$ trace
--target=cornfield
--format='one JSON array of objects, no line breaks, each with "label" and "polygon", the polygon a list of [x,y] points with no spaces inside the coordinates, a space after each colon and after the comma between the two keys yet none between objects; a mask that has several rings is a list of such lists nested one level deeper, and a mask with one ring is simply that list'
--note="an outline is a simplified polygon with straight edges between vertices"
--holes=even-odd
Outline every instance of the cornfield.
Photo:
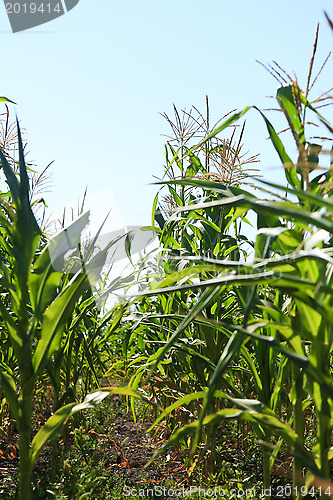
[{"label": "cornfield", "polygon": [[[79,427],[81,411],[94,408],[110,393],[124,396],[135,420],[138,400],[150,414],[151,425],[148,432],[164,436],[151,461],[168,449],[178,449],[183,456],[189,481],[199,469],[208,478],[218,474],[223,466],[217,438],[231,421],[254,435],[259,447],[264,491],[271,492],[272,476],[279,462],[291,464],[293,498],[306,498],[312,487],[325,498],[333,498],[332,469],[333,392],[332,363],[333,337],[333,154],[325,145],[332,140],[332,127],[319,109],[331,98],[328,92],[310,101],[309,96],[317,77],[312,75],[318,37],[318,29],[305,90],[276,63],[268,69],[280,81],[275,100],[296,146],[290,155],[267,115],[256,107],[230,112],[211,129],[208,98],[205,115],[193,107],[190,112],[174,109],[174,120],[164,114],[172,133],[165,146],[165,173],[158,183],[160,190],[153,201],[151,230],[158,236],[160,247],[156,267],[164,272],[147,275],[145,288],[107,311],[98,309],[92,288],[97,282],[105,295],[128,284],[125,278],[104,283],[100,273],[113,241],[102,250],[96,248],[97,235],[84,246],[79,238],[90,217],[86,212],[51,239],[44,231],[35,211],[36,178],[27,167],[19,122],[14,135],[18,160],[8,152],[8,141],[2,141],[0,152],[1,169],[9,190],[1,192],[0,265],[0,408],[2,425],[11,418],[19,438],[18,498],[28,500],[32,497],[32,477],[36,460],[46,445],[51,447],[54,468],[62,456],[58,439],[69,440],[66,429]],[[267,179],[257,168],[259,155],[243,153],[244,117],[251,109],[263,118],[272,145],[281,162],[286,181],[285,186]],[[36,408],[46,392],[51,410],[46,421],[36,425]],[[313,120],[325,133],[315,144],[310,135]],[[255,215],[256,238],[249,238],[251,213]],[[103,382],[117,378],[120,384],[108,385]],[[125,244],[130,257],[131,245],[128,237]]]}]

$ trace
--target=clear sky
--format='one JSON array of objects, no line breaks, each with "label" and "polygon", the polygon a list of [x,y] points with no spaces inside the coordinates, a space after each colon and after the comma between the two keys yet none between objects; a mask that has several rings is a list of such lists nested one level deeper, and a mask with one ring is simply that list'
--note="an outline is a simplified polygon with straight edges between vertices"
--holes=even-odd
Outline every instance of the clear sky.
[{"label": "clear sky", "polygon": [[[205,105],[205,94],[209,95],[213,122],[232,109],[254,104],[263,108],[272,105],[264,96],[275,94],[278,84],[255,60],[270,64],[274,59],[289,72],[297,73],[301,86],[305,86],[317,21],[321,24],[316,66],[318,70],[333,45],[333,34],[324,17],[324,9],[333,18],[332,0],[282,0],[278,2],[238,0],[234,2],[219,0],[138,1],[80,0],[79,4],[65,15],[49,23],[25,32],[12,34],[3,1],[0,6],[0,38],[2,61],[0,92],[18,104],[14,107],[25,130],[30,152],[29,159],[36,161],[40,170],[53,160],[52,192],[45,196],[52,210],[60,209],[63,205],[82,196],[86,186],[96,201],[99,192],[112,189],[122,218],[127,225],[148,224],[156,186],[149,186],[155,176],[163,175],[163,146],[168,128],[159,112],[172,113],[172,104],[189,109],[192,104],[203,110]],[[278,179],[278,160],[267,140],[265,126],[255,112],[248,113],[245,146],[253,154],[262,153],[261,170],[270,177]],[[314,97],[332,86],[332,60],[318,81]],[[100,210],[109,212],[111,201],[101,196]],[[327,107],[326,116],[330,120],[332,112]]]}]

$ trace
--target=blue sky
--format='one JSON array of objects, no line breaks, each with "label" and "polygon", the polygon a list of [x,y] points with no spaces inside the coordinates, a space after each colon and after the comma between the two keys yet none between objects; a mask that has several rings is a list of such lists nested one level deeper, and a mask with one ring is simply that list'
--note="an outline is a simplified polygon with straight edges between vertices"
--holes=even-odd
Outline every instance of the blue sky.
[{"label": "blue sky", "polygon": [[[209,95],[212,123],[232,109],[254,104],[262,108],[272,105],[264,96],[275,94],[278,84],[255,60],[270,64],[274,59],[289,72],[295,71],[304,88],[317,21],[321,24],[316,66],[318,70],[333,45],[333,35],[323,15],[324,9],[333,17],[332,1],[288,1],[272,2],[239,0],[235,2],[208,0],[204,3],[195,0],[143,1],[80,0],[79,4],[67,14],[47,24],[25,32],[12,34],[3,3],[0,7],[0,38],[2,53],[2,74],[0,92],[18,104],[14,108],[26,132],[31,160],[35,160],[40,170],[52,160],[53,189],[46,197],[52,211],[82,196],[87,185],[90,195],[112,189],[122,218],[127,225],[148,224],[156,186],[149,186],[154,177],[163,175],[163,145],[169,128],[158,112],[172,113],[172,104],[189,109],[192,104],[203,110],[205,105],[205,94]],[[261,171],[270,178],[279,179],[278,160],[266,137],[265,126],[252,110],[248,115],[244,145],[252,154],[261,153]],[[331,60],[318,82],[314,97],[331,87],[332,64]],[[112,203],[101,196],[100,210],[108,212]],[[331,110],[327,107],[326,116],[330,120]],[[271,117],[274,124],[278,118],[274,113]]]}]

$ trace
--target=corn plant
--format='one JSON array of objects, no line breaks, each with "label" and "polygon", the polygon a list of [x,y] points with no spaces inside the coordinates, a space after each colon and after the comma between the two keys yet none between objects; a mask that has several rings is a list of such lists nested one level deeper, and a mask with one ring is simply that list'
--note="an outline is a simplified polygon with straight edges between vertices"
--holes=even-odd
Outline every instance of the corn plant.
[{"label": "corn plant", "polygon": [[[230,139],[219,140],[213,136],[210,143],[192,147],[190,152],[191,141],[200,133],[208,131],[209,113],[205,120],[200,113],[199,118],[193,119],[192,114],[183,112],[182,119],[175,108],[176,124],[169,119],[175,136],[166,146],[166,174],[172,179],[191,180],[187,185],[167,183],[169,194],[165,196],[156,195],[153,210],[153,227],[159,235],[160,244],[167,250],[167,256],[163,261],[165,276],[163,283],[186,282],[189,290],[170,291],[168,297],[159,296],[156,300],[143,299],[135,304],[136,312],[133,325],[125,339],[124,353],[129,360],[128,369],[135,370],[129,385],[135,390],[156,362],[156,348],[163,349],[190,309],[196,311],[198,295],[190,286],[200,272],[201,278],[212,279],[217,276],[214,265],[202,264],[200,271],[195,259],[202,258],[208,262],[223,258],[235,262],[246,260],[248,249],[254,244],[243,234],[244,228],[248,223],[246,216],[248,209],[235,211],[231,206],[227,209],[216,207],[206,210],[199,209],[199,202],[217,200],[222,196],[213,189],[205,191],[202,187],[209,178],[212,185],[221,186],[222,181],[226,182],[225,192],[230,194],[246,193],[237,186],[249,176],[248,164],[257,161],[257,156],[246,158],[241,153],[244,125],[236,142],[236,128],[234,128]],[[160,362],[151,386],[154,402],[167,406],[174,401],[174,387],[182,395],[196,393],[206,389],[219,357],[219,353],[229,341],[230,334],[223,328],[217,329],[214,324],[218,318],[233,320],[238,324],[242,324],[243,312],[236,289],[231,285],[210,294],[198,319],[193,312],[191,320],[182,331],[182,336],[172,346],[167,359]],[[241,355],[239,367],[228,371],[228,376],[221,380],[221,387],[231,389],[235,397],[240,395],[235,385],[235,379],[244,377]],[[208,431],[205,439],[211,452],[207,459],[207,468],[216,467],[215,445],[216,433],[213,425]],[[182,406],[182,410],[197,415],[202,405],[197,401],[192,401],[186,410]],[[169,416],[169,427],[175,432],[181,421]],[[184,215],[177,213],[177,208],[185,206],[190,203],[192,210]],[[221,408],[217,401],[213,409]],[[168,156],[170,152],[174,155],[170,161]],[[181,159],[185,152],[189,156]]]},{"label": "corn plant", "polygon": [[[61,232],[45,245],[40,228],[32,211],[29,193],[29,181],[25,162],[20,129],[17,123],[19,158],[19,166],[18,177],[11,167],[4,153],[0,149],[0,159],[9,189],[10,202],[1,199],[1,232],[0,236],[1,250],[1,281],[0,312],[2,328],[8,339],[6,347],[12,354],[6,358],[2,357],[0,364],[0,380],[2,390],[7,400],[11,414],[15,420],[19,436],[19,499],[31,499],[31,476],[33,467],[43,446],[58,435],[64,423],[72,412],[89,407],[107,395],[107,390],[90,395],[79,406],[75,400],[63,407],[56,397],[57,410],[36,433],[32,426],[33,408],[33,400],[36,388],[46,371],[54,381],[57,377],[57,364],[65,330],[71,328],[74,310],[84,295],[98,279],[101,266],[105,261],[107,251],[112,242],[103,250],[94,255],[83,268],[79,263],[70,275],[60,270],[65,261],[65,255],[69,247],[73,249],[77,245],[81,232],[88,222],[89,214],[84,214],[69,227]],[[81,318],[86,311],[84,300]],[[52,258],[56,255],[57,262]]]},{"label": "corn plant", "polygon": [[[288,186],[282,186],[266,181],[261,181],[269,190],[283,191],[279,201],[261,199],[236,187],[225,186],[225,182],[194,176],[175,176],[165,183],[174,197],[177,186],[184,193],[200,189],[207,193],[199,199],[177,197],[170,220],[164,220],[157,214],[161,235],[170,233],[166,245],[178,250],[182,268],[174,270],[159,283],[157,289],[145,293],[146,298],[158,294],[165,311],[141,317],[140,324],[152,329],[157,319],[160,333],[165,331],[165,338],[158,341],[159,349],[147,356],[147,365],[139,370],[140,378],[144,369],[158,370],[163,383],[170,390],[169,405],[159,417],[155,425],[178,408],[197,408],[185,426],[178,426],[162,449],[193,435],[193,451],[201,439],[202,431],[230,418],[246,420],[251,423],[263,445],[264,486],[269,487],[272,465],[284,442],[294,455],[293,480],[297,498],[301,496],[300,484],[318,480],[332,488],[328,483],[331,439],[332,405],[331,353],[332,349],[331,327],[332,263],[332,204],[330,198],[332,182],[332,169],[328,166],[324,172],[318,175],[321,145],[310,142],[306,134],[306,112],[310,111],[332,132],[331,127],[318,111],[325,94],[311,103],[308,98],[311,87],[312,57],[306,91],[302,93],[297,81],[291,81],[277,90],[277,103],[283,113],[296,144],[298,158],[292,160],[272,124],[262,112],[256,108],[264,120],[272,143],[282,162]],[[255,244],[255,260],[253,264],[240,260],[238,255],[234,261],[219,252],[205,253],[202,246],[202,234],[191,227],[195,218],[208,219],[214,210],[240,221],[249,209],[256,211],[258,232]],[[174,353],[178,350],[187,353],[188,373],[191,373],[189,358],[200,360],[201,369],[200,390],[193,392],[181,383],[175,369]],[[208,327],[206,336],[200,338],[206,350],[218,332],[223,332],[224,343],[216,346],[214,359],[210,359],[184,341],[197,330],[200,323]],[[249,367],[253,390],[250,398],[240,391],[231,375],[240,358]],[[305,423],[304,410],[314,408],[317,424],[314,448],[309,449],[304,440]],[[225,315],[217,299],[230,290],[237,299],[237,316]],[[193,147],[183,147],[181,159],[177,150],[170,164],[184,164],[186,159],[193,162],[193,155],[206,144],[204,139]],[[206,137],[207,142],[249,112],[250,107],[231,116]],[[169,311],[167,306],[176,296],[181,299],[182,311]],[[225,237],[225,227],[214,220],[217,239]],[[274,441],[274,453],[270,451],[272,435],[278,437]],[[167,369],[174,375],[171,387]],[[217,409],[221,400],[229,407]],[[180,237],[175,237],[177,226],[181,226]],[[215,310],[217,317],[206,312]],[[186,297],[196,297],[188,303]],[[303,478],[303,468],[309,471]],[[195,158],[196,166],[203,165]]]}]

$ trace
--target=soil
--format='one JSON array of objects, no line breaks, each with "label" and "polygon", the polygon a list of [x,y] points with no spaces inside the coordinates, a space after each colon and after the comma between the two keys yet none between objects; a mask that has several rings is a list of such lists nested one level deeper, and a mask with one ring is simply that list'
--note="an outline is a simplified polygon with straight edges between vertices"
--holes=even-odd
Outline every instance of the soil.
[{"label": "soil", "polygon": [[115,474],[127,478],[130,483],[136,484],[143,481],[150,484],[164,481],[166,478],[170,479],[170,476],[179,484],[185,483],[187,477],[183,463],[179,458],[177,460],[177,453],[164,453],[161,459],[147,466],[156,448],[156,444],[151,440],[138,423],[134,423],[131,419],[124,419],[124,414],[118,413],[115,417],[110,429],[111,430],[109,440],[110,460],[109,465],[113,470]]},{"label": "soil", "polygon": [[[172,481],[179,488],[189,486],[188,477],[184,462],[184,451],[182,455],[175,449],[167,450],[155,461],[151,465],[147,465],[157,447],[165,440],[158,437],[150,438],[145,431],[145,427],[133,421],[131,414],[125,414],[119,411],[108,423],[107,433],[103,434],[91,430],[87,431],[85,437],[98,453],[104,466],[115,482],[124,483],[138,487],[145,487],[155,485],[163,485]],[[250,476],[256,483],[262,480],[260,458],[251,458],[247,452],[231,442],[223,444],[220,453],[221,467],[228,471],[229,477],[236,476],[240,470],[243,477]],[[16,487],[16,477],[18,466],[18,456],[17,435],[13,434],[9,445],[7,440],[0,441],[0,491],[14,491]],[[48,477],[51,453],[51,449],[46,447],[36,464],[35,470],[38,477]],[[282,479],[280,475],[274,479]],[[223,473],[221,478],[223,482]]]},{"label": "soil", "polygon": [[[160,459],[147,466],[149,461],[153,455],[156,447],[146,433],[142,426],[134,422],[130,415],[118,412],[110,423],[107,434],[98,433],[92,430],[88,431],[87,438],[94,443],[95,449],[97,449],[106,468],[111,471],[113,478],[126,479],[126,484],[136,485],[141,484],[162,484],[166,481],[171,479],[181,486],[187,484],[187,476],[184,465],[175,452],[165,452]],[[7,440],[0,440],[0,491],[8,492],[16,490],[16,477],[18,469],[18,435],[14,432],[10,439],[10,445]],[[38,476],[47,476],[51,453],[50,447],[46,447],[36,463],[35,470]]]}]

